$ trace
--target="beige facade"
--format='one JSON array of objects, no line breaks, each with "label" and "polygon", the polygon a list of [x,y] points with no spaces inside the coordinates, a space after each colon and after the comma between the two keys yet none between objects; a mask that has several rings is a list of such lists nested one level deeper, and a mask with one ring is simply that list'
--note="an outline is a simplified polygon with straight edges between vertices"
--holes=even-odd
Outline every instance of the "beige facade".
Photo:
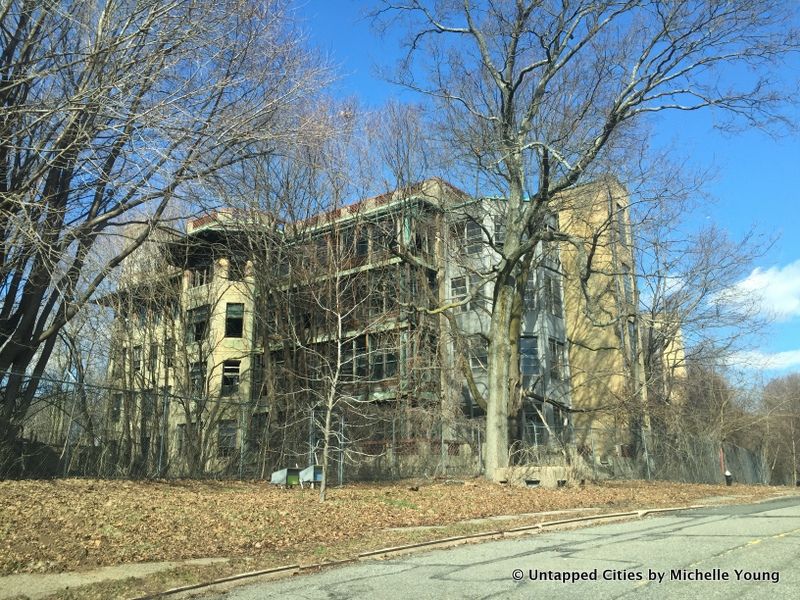
[{"label": "beige facade", "polygon": [[632,446],[643,441],[649,426],[647,413],[644,364],[642,360],[640,322],[637,307],[637,294],[628,195],[624,188],[613,180],[594,182],[578,188],[562,199],[559,209],[559,229],[572,239],[561,245],[564,280],[564,308],[569,348],[575,442],[580,452],[604,464],[618,456],[627,457],[637,449]]}]

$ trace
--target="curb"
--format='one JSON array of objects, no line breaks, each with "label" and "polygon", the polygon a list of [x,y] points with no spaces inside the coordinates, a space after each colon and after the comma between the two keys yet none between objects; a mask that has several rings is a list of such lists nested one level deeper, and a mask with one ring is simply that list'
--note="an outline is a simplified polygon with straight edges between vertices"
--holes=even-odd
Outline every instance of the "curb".
[{"label": "curb", "polygon": [[602,514],[549,521],[531,525],[439,539],[363,552],[354,557],[335,561],[302,565],[296,564],[243,573],[205,582],[177,587],[152,594],[135,597],[130,600],[153,600],[168,596],[231,582],[262,576],[277,575],[294,575],[309,571],[321,570],[325,568],[355,563],[367,559],[406,553],[411,553],[415,550],[433,547],[446,548],[486,539],[502,539],[539,531],[567,524],[628,518],[643,518],[648,515],[705,508],[711,506],[701,504],[677,507],[646,509],[624,512]]}]

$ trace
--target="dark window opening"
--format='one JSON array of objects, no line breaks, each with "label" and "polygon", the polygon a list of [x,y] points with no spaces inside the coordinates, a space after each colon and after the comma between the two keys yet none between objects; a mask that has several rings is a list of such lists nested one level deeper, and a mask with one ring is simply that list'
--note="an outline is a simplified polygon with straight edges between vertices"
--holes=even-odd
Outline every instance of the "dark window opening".
[{"label": "dark window opening", "polygon": [[369,250],[369,246],[368,231],[366,227],[361,227],[356,233],[356,247],[355,252],[357,257],[367,257]]},{"label": "dark window opening", "polygon": [[134,371],[140,371],[142,364],[142,346],[136,346],[133,348],[132,359],[132,365]]},{"label": "dark window opening", "polygon": [[221,420],[218,425],[218,457],[229,457],[234,455],[236,450],[237,425],[235,420]]},{"label": "dark window opening", "polygon": [[548,347],[549,352],[550,374],[552,379],[557,380],[562,380],[565,376],[565,344],[550,337]]},{"label": "dark window opening", "polygon": [[196,395],[202,395],[205,388],[205,376],[206,366],[204,362],[195,362],[191,364],[189,374],[190,391]]},{"label": "dark window opening", "polygon": [[521,336],[520,341],[520,372],[523,388],[530,389],[535,382],[537,377],[540,373],[540,364],[538,348],[538,338],[535,336]]},{"label": "dark window opening", "polygon": [[204,340],[207,334],[209,317],[209,305],[204,305],[199,307],[189,310],[187,314],[186,343],[199,342]]},{"label": "dark window opening", "polygon": [[551,315],[558,317],[563,317],[563,305],[560,286],[557,278],[550,275],[545,275],[545,298],[548,311]]},{"label": "dark window opening", "polygon": [[237,393],[239,389],[240,377],[240,360],[226,360],[223,364],[223,368],[221,392],[222,396],[229,396]]},{"label": "dark window opening", "polygon": [[150,347],[149,360],[149,370],[151,374],[155,374],[157,372],[158,362],[158,344],[153,343]]},{"label": "dark window opening", "polygon": [[226,308],[225,337],[232,338],[241,338],[243,334],[243,330],[244,304],[240,303],[227,303]]},{"label": "dark window opening", "polygon": [[211,265],[203,265],[205,266],[196,267],[191,270],[189,283],[190,287],[199,287],[208,284],[211,280]]},{"label": "dark window opening", "polygon": [[173,367],[175,352],[175,340],[171,338],[165,339],[164,350],[164,357],[165,367],[169,368]]},{"label": "dark window opening", "polygon": [[186,445],[186,424],[182,423],[177,425],[176,430],[176,452],[178,456],[183,455]]},{"label": "dark window opening", "polygon": [[355,376],[362,378],[367,377],[369,368],[369,357],[367,351],[366,338],[362,336],[355,340]]}]

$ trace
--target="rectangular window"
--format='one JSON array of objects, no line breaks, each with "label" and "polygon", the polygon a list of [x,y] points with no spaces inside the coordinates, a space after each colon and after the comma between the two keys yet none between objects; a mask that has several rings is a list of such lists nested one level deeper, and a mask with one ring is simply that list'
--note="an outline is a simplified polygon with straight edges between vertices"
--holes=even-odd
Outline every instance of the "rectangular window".
[{"label": "rectangular window", "polygon": [[384,363],[385,361],[384,369],[386,378],[394,378],[397,374],[397,366],[398,362],[397,353],[395,349],[386,349],[384,356]]},{"label": "rectangular window", "polygon": [[637,362],[638,354],[638,338],[637,334],[636,325],[632,320],[627,323],[627,329],[632,362]]},{"label": "rectangular window", "polygon": [[234,455],[236,451],[237,425],[236,420],[221,420],[218,424],[218,457],[229,457]]},{"label": "rectangular window", "polygon": [[565,345],[563,342],[550,338],[548,348],[549,352],[550,374],[552,379],[560,381],[565,378]]},{"label": "rectangular window", "polygon": [[618,240],[623,247],[628,245],[627,227],[625,216],[625,207],[620,203],[616,203],[616,216]]},{"label": "rectangular window", "polygon": [[187,311],[187,320],[186,343],[201,342],[206,338],[208,328],[209,314],[209,305],[204,305]]},{"label": "rectangular window", "polygon": [[342,343],[341,350],[341,376],[344,382],[350,382],[353,376],[354,362],[354,347],[352,341],[346,341]]},{"label": "rectangular window", "polygon": [[232,338],[241,338],[243,334],[244,303],[227,303],[226,308],[225,337]]},{"label": "rectangular window", "polygon": [[190,272],[189,287],[197,287],[205,285],[211,281],[211,266],[209,265],[194,267]]},{"label": "rectangular window", "polygon": [[532,311],[536,309],[536,297],[537,293],[536,286],[536,280],[535,269],[531,268],[524,286],[523,308],[527,311]]},{"label": "rectangular window", "polygon": [[228,396],[238,393],[240,380],[240,360],[226,360],[223,364],[223,370],[221,391],[221,395]]},{"label": "rectangular window", "polygon": [[505,221],[503,217],[497,216],[494,219],[494,244],[497,249],[501,250],[504,246],[506,234],[506,230]]},{"label": "rectangular window", "polygon": [[173,367],[175,351],[175,341],[172,337],[165,340],[164,349],[164,357],[165,367],[169,368]]},{"label": "rectangular window", "polygon": [[261,398],[264,379],[265,363],[263,354],[257,354],[252,356],[251,361],[251,396],[252,400],[256,401]]},{"label": "rectangular window", "polygon": [[154,343],[150,345],[149,362],[149,373],[153,374],[157,373],[158,363],[158,344]]},{"label": "rectangular window", "polygon": [[206,367],[205,362],[193,362],[190,367],[189,376],[190,390],[193,395],[203,395],[205,388],[205,375]]},{"label": "rectangular window", "polygon": [[469,279],[471,299],[468,305],[468,309],[477,311],[485,309],[486,303],[486,299],[482,292],[481,277],[476,274],[471,274]]},{"label": "rectangular window", "polygon": [[480,376],[486,371],[488,364],[488,348],[486,340],[480,339],[472,343],[470,350],[470,366],[474,376]]},{"label": "rectangular window", "polygon": [[110,415],[112,423],[116,423],[120,421],[121,414],[123,401],[123,396],[120,392],[113,395],[112,402],[111,415]]},{"label": "rectangular window", "polygon": [[630,269],[627,265],[623,264],[621,269],[622,273],[623,285],[625,301],[629,306],[634,304],[633,281],[631,276]]},{"label": "rectangular window", "polygon": [[540,364],[538,346],[538,338],[535,336],[521,336],[520,341],[519,359],[520,361],[520,372],[523,387],[529,389],[535,382],[540,373]]},{"label": "rectangular window", "polygon": [[176,452],[178,456],[182,456],[185,450],[186,440],[186,423],[176,425]]},{"label": "rectangular window", "polygon": [[558,317],[563,317],[563,306],[560,287],[558,279],[551,275],[545,275],[544,279],[545,287],[545,299],[548,311],[552,315]]},{"label": "rectangular window", "polygon": [[463,276],[451,278],[450,284],[451,290],[451,297],[454,302],[458,302],[466,298],[467,292],[467,287],[466,278]]},{"label": "rectangular window", "polygon": [[466,221],[465,234],[465,249],[467,254],[474,255],[480,253],[483,240],[483,231],[479,223],[472,220]]},{"label": "rectangular window", "polygon": [[357,257],[363,258],[368,256],[369,248],[368,230],[366,226],[361,226],[356,233],[356,242],[355,253]]},{"label": "rectangular window", "polygon": [[355,339],[355,376],[361,378],[367,377],[369,366],[369,357],[367,351],[366,338],[362,336]]},{"label": "rectangular window", "polygon": [[134,346],[132,354],[132,365],[134,371],[140,371],[142,364],[142,346]]}]

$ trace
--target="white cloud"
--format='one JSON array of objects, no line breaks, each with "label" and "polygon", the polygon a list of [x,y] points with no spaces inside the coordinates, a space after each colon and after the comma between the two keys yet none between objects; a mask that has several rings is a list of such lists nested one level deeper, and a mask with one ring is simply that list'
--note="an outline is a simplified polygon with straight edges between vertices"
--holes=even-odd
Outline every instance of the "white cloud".
[{"label": "white cloud", "polygon": [[793,368],[800,367],[800,350],[791,350],[772,353],[767,353],[759,351],[745,351],[737,353],[730,358],[729,363],[732,366],[745,369],[754,369],[772,371],[781,371]]},{"label": "white cloud", "polygon": [[757,268],[752,271],[749,276],[735,285],[733,293],[739,296],[761,298],[761,310],[781,321],[785,321],[800,315],[800,259],[782,267],[774,266],[767,269]]}]

